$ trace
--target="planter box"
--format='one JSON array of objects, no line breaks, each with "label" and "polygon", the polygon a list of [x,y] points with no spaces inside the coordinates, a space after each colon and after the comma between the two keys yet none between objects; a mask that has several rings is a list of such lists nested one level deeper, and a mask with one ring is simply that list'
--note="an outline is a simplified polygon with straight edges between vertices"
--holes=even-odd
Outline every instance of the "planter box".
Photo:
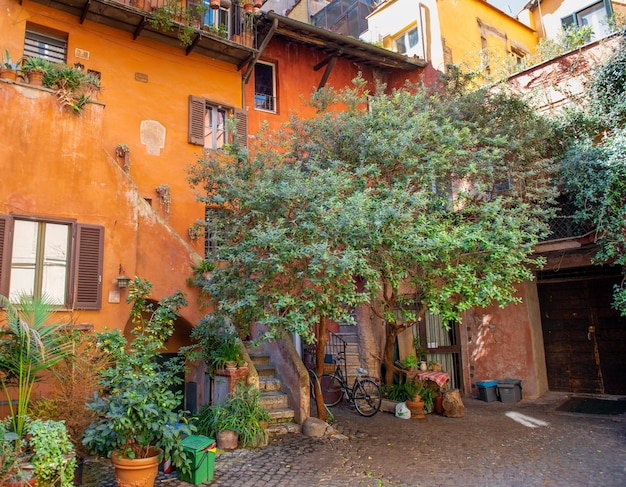
[{"label": "planter box", "polygon": [[395,410],[397,403],[399,402],[386,399],[383,398],[381,404],[380,411],[391,413],[395,415]]}]

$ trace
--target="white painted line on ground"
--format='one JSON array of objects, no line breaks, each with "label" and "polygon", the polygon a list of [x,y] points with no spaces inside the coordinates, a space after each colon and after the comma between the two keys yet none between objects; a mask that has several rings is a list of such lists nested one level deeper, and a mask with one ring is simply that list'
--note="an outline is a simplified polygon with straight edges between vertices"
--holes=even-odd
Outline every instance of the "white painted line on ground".
[{"label": "white painted line on ground", "polygon": [[505,413],[506,416],[523,425],[531,428],[535,428],[541,426],[548,426],[549,423],[538,419],[515,412],[510,411],[510,412]]}]

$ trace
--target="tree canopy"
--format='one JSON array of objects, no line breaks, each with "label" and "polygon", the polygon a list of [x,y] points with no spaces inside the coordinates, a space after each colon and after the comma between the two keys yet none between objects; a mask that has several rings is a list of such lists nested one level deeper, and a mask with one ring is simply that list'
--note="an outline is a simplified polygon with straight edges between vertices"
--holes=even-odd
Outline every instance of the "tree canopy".
[{"label": "tree canopy", "polygon": [[[626,266],[626,39],[622,36],[619,45],[608,61],[597,67],[587,86],[584,104],[568,111],[562,119],[567,137],[567,149],[561,162],[562,178],[565,190],[578,208],[576,216],[579,220],[591,223],[595,229],[598,248],[594,261],[599,264],[608,263]],[[626,317],[626,280],[615,287],[614,306],[622,315]]]},{"label": "tree canopy", "polygon": [[[546,233],[555,191],[553,158],[559,150],[554,127],[519,99],[505,91],[442,90],[437,92],[414,86],[389,92],[379,85],[374,93],[367,92],[363,79],[357,78],[352,86],[341,90],[324,89],[315,93],[310,102],[318,111],[311,119],[293,116],[279,133],[260,133],[261,143],[252,156],[234,145],[206,155],[190,168],[190,183],[198,189],[198,197],[212,209],[211,228],[221,238],[218,253],[211,259],[213,275],[204,285],[217,313],[240,325],[255,320],[266,327],[270,338],[287,331],[300,333],[306,340],[314,340],[316,326],[321,348],[326,320],[352,322],[350,308],[367,303],[386,325],[387,343],[384,353],[389,381],[395,336],[421,319],[426,310],[439,314],[445,324],[460,320],[463,312],[471,307],[515,302],[515,284],[533,277],[531,268],[542,261],[532,255],[534,244]],[[457,78],[446,85],[461,86]]]}]

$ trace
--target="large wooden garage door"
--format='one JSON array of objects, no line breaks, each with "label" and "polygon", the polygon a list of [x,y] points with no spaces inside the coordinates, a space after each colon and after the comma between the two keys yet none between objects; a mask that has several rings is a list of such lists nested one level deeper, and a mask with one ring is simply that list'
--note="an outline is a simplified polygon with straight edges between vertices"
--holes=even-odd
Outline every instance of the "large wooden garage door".
[{"label": "large wooden garage door", "polygon": [[621,317],[611,306],[613,287],[621,278],[607,273],[607,269],[591,272],[587,269],[565,276],[560,271],[558,279],[542,280],[549,276],[545,274],[539,276],[538,288],[542,322],[549,390],[579,393],[615,394],[626,394],[626,319]]}]

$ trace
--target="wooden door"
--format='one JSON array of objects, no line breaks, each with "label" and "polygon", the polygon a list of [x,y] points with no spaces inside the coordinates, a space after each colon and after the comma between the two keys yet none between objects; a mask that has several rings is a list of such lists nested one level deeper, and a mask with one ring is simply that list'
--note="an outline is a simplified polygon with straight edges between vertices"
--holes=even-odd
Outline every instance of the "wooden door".
[{"label": "wooden door", "polygon": [[606,269],[603,275],[572,275],[566,279],[539,281],[538,286],[549,389],[553,391],[605,394],[626,394],[626,341],[626,319],[619,316],[618,312],[611,307],[613,286],[619,282],[619,276],[606,276]]}]

